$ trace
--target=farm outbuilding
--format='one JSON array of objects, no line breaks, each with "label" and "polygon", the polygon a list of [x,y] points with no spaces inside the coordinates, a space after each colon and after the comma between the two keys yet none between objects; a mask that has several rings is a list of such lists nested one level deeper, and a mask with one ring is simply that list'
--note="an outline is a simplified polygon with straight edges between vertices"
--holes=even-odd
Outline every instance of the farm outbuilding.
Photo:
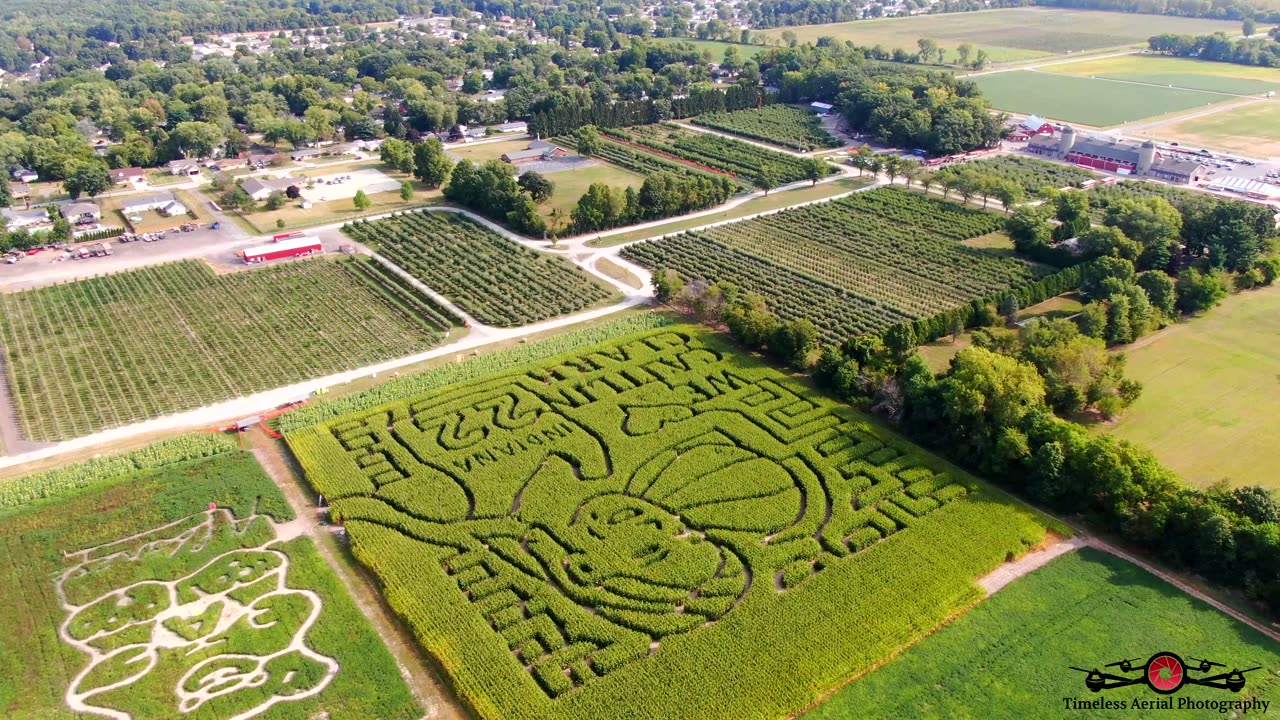
[{"label": "farm outbuilding", "polygon": [[264,245],[243,250],[240,254],[247,264],[261,263],[265,261],[323,253],[323,246],[317,238],[305,235],[300,237],[295,237]]},{"label": "farm outbuilding", "polygon": [[1024,119],[1018,123],[1018,128],[1023,130],[1030,135],[1054,135],[1054,127],[1042,118],[1038,116],[1032,115]]},{"label": "farm outbuilding", "polygon": [[567,150],[546,141],[535,141],[529,145],[527,149],[519,151],[509,152],[502,155],[501,159],[509,164],[518,165],[531,162],[544,161],[567,156]]},{"label": "farm outbuilding", "polygon": [[1197,162],[1181,160],[1160,155],[1153,141],[1140,143],[1104,137],[1078,136],[1072,127],[1066,126],[1057,139],[1050,136],[1038,135],[1031,137],[1025,149],[1030,153],[1120,175],[1147,176],[1168,182],[1183,184],[1199,182],[1206,176],[1206,169]]},{"label": "farm outbuilding", "polygon": [[1235,193],[1254,199],[1263,200],[1273,200],[1280,197],[1280,186],[1252,179],[1240,177],[1222,177],[1214,180],[1208,187],[1212,190],[1223,191]]},{"label": "farm outbuilding", "polygon": [[809,106],[809,110],[818,114],[828,114],[834,110],[834,106],[831,104],[819,102],[812,102]]}]

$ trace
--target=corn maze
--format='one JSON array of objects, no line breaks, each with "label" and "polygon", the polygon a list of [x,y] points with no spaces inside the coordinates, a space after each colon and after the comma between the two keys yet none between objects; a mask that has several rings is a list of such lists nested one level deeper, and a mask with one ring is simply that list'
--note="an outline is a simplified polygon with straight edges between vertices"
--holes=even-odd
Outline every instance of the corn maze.
[{"label": "corn maze", "polygon": [[426,350],[441,337],[440,319],[428,319],[387,301],[372,285],[357,281],[341,263],[309,260],[218,276],[202,262],[184,261],[12,294],[0,295],[0,333],[9,369],[12,391],[26,435],[35,441],[56,441],[382,361]]},{"label": "corn maze", "polygon": [[457,213],[415,212],[372,222],[357,222],[343,227],[346,233],[359,241],[375,244],[380,253],[482,323],[502,327],[518,326],[581,310],[610,297],[612,292],[563,258],[540,253],[510,241]]},{"label": "corn maze", "polygon": [[314,489],[331,500],[331,517],[346,526],[356,557],[379,576],[391,604],[448,673],[461,696],[480,718],[765,718],[791,715],[978,597],[974,579],[1044,538],[1042,520],[976,481],[751,359],[733,355],[702,330],[680,326],[620,340],[296,431],[286,436]]},{"label": "corn maze", "polygon": [[671,269],[688,279],[731,282],[765,297],[771,309],[783,320],[806,317],[817,323],[827,339],[837,342],[855,334],[879,332],[896,323],[931,315],[997,292],[1029,284],[1045,274],[1044,269],[1018,259],[1002,257],[962,245],[960,241],[990,233],[1004,224],[1000,216],[905,190],[885,188],[741,222],[627,246],[622,256],[652,269]]},{"label": "corn maze", "polygon": [[286,585],[291,557],[272,546],[276,536],[265,516],[235,520],[227,510],[210,510],[119,541],[74,553],[55,585],[67,614],[58,632],[61,639],[88,656],[88,664],[73,678],[65,699],[72,709],[85,715],[138,720],[189,717],[194,719],[251,718],[280,703],[297,701],[318,694],[336,677],[339,663],[311,649],[305,639],[321,614],[322,600],[316,592]]}]

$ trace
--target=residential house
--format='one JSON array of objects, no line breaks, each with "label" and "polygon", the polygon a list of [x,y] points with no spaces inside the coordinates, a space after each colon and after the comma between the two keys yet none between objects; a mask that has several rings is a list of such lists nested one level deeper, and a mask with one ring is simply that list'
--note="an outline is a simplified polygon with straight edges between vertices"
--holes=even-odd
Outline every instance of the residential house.
[{"label": "residential house", "polygon": [[170,161],[166,166],[171,175],[178,176],[197,176],[201,174],[200,160],[183,158]]},{"label": "residential house", "polygon": [[516,121],[501,124],[498,127],[499,132],[504,134],[513,133],[523,134],[528,132],[528,126],[526,121]]},{"label": "residential house", "polygon": [[79,225],[96,223],[101,220],[101,210],[98,205],[88,202],[70,202],[59,208],[62,217],[72,224]]},{"label": "residential house", "polygon": [[110,171],[111,177],[116,184],[124,185],[136,188],[140,187],[146,184],[147,180],[144,169],[139,167],[124,168],[114,169]]},{"label": "residential house", "polygon": [[4,208],[0,211],[8,220],[7,226],[9,230],[27,229],[29,230],[50,224],[48,213],[43,207],[25,210],[12,208]]},{"label": "residential house", "polygon": [[166,216],[182,215],[188,213],[188,208],[174,197],[169,191],[126,200],[121,207],[121,212],[127,216],[146,211],[155,210]]},{"label": "residential house", "polygon": [[38,173],[27,168],[17,167],[12,170],[11,175],[13,179],[25,183],[29,183],[37,181],[39,177]]},{"label": "residential house", "polygon": [[285,193],[289,187],[301,187],[306,181],[294,178],[287,177],[285,178],[251,178],[244,181],[240,186],[250,197],[259,202],[264,201],[274,192]]},{"label": "residential house", "polygon": [[292,160],[296,162],[312,160],[319,157],[324,154],[324,150],[317,148],[302,148],[292,151],[289,156]]}]

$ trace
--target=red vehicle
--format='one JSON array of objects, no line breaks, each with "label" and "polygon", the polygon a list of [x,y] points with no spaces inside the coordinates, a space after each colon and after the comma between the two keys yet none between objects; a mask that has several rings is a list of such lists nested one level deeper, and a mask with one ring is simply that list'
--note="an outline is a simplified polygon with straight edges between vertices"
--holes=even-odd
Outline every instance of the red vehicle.
[{"label": "red vehicle", "polygon": [[281,241],[307,237],[306,232],[297,231],[292,232],[273,235],[272,240],[273,243],[277,243]]},{"label": "red vehicle", "polygon": [[321,243],[318,239],[304,235],[300,237],[281,240],[267,245],[245,249],[239,253],[247,264],[261,263],[265,261],[323,253],[323,248]]}]

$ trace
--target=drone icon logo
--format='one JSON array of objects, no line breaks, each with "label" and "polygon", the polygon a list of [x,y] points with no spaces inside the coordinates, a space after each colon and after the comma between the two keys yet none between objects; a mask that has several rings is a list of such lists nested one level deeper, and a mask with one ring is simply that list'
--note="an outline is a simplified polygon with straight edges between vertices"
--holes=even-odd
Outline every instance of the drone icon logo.
[{"label": "drone icon logo", "polygon": [[[1103,668],[1119,668],[1114,672],[1105,672],[1097,669],[1087,670],[1073,666],[1069,669],[1086,673],[1085,684],[1090,691],[1096,693],[1101,691],[1146,684],[1152,691],[1162,695],[1172,695],[1188,684],[1225,690],[1238,694],[1245,685],[1245,673],[1260,669],[1260,666],[1241,670],[1234,668],[1226,672],[1226,665],[1208,660],[1189,658],[1193,664],[1189,665],[1173,652],[1158,652],[1141,665],[1137,665],[1138,658],[1107,664]],[[1222,672],[1212,673],[1214,668],[1222,668]],[[1126,676],[1127,672],[1140,674]],[[1195,678],[1190,673],[1200,673]]]}]

